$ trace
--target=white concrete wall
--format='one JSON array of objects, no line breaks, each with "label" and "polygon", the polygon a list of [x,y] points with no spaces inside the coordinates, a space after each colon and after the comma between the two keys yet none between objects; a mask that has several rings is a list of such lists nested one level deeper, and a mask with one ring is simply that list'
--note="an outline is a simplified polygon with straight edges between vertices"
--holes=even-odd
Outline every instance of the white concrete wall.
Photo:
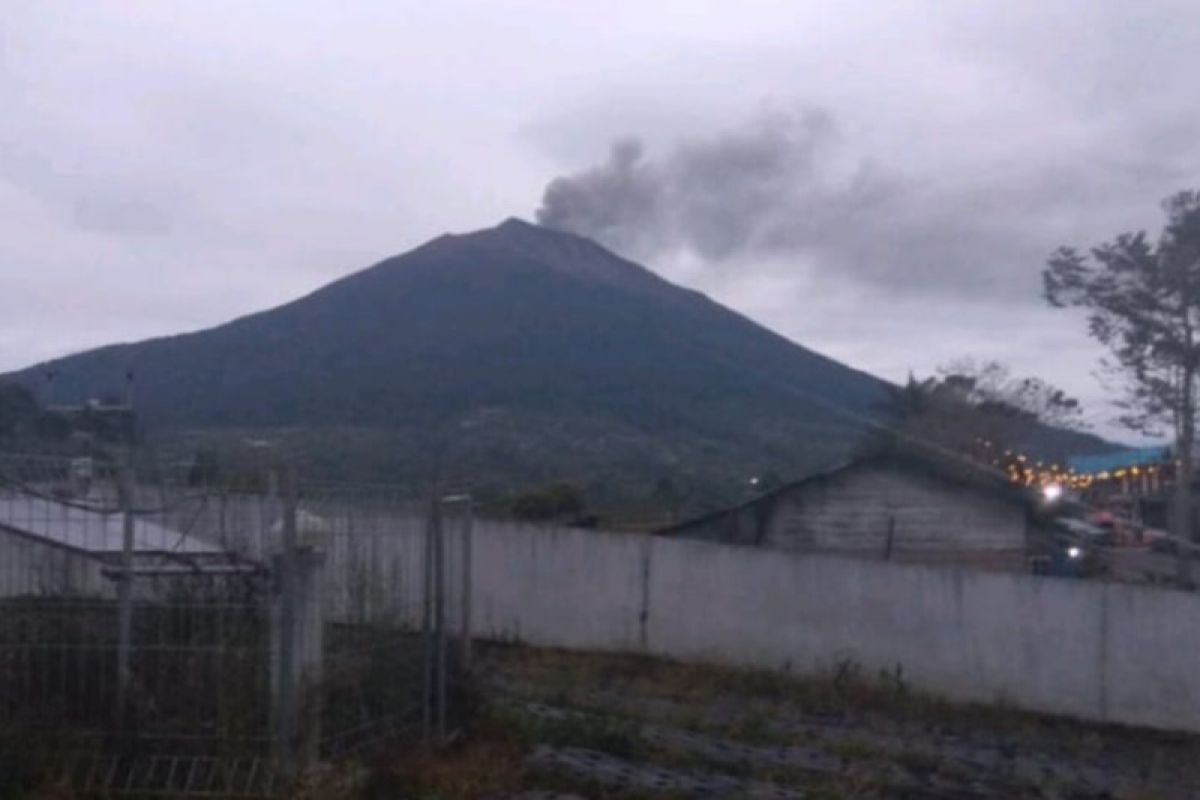
[{"label": "white concrete wall", "polygon": [[642,618],[648,574],[645,569],[654,543],[649,537],[488,522],[476,524],[473,555],[472,627],[486,636],[544,646],[617,651],[632,651],[646,648]]},{"label": "white concrete wall", "polygon": [[[1147,588],[923,566],[676,539],[484,521],[475,522],[472,614],[475,630],[484,637],[583,650],[642,652],[676,658],[817,673],[851,658],[870,671],[900,667],[912,686],[955,699],[984,702],[1003,701],[1029,709],[1124,723],[1200,731],[1200,596]],[[327,618],[346,621],[388,617],[417,625],[422,607],[424,520],[415,515],[358,509],[351,517],[328,515],[339,522],[324,541]],[[226,530],[248,550],[270,551],[271,517],[254,504],[244,508],[230,504]],[[447,523],[448,616],[459,618],[461,542]],[[0,563],[15,563],[16,549],[0,554]]]},{"label": "white concrete wall", "polygon": [[1173,729],[1200,730],[1200,596],[1148,588],[901,564],[633,535],[481,523],[476,526],[473,617],[478,635],[581,650],[642,652],[682,659],[783,669],[810,675],[830,669],[841,659],[853,659],[870,672],[899,666],[911,686],[956,700],[1009,703],[1022,708],[1090,719]]}]

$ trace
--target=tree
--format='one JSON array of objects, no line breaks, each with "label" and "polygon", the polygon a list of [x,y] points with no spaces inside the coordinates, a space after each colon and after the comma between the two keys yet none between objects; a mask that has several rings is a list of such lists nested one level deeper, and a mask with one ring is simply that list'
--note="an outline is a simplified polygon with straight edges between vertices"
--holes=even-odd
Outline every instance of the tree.
[{"label": "tree", "polygon": [[187,477],[187,484],[192,487],[200,486],[209,487],[216,486],[224,478],[222,471],[219,457],[215,450],[208,448],[200,448],[195,453]]},{"label": "tree", "polygon": [[33,429],[37,438],[48,443],[62,443],[71,438],[73,427],[70,419],[59,411],[43,411],[37,415],[33,422]]},{"label": "tree", "polygon": [[9,383],[0,384],[0,443],[10,442],[25,428],[32,425],[38,414],[38,405],[32,393],[22,385]]},{"label": "tree", "polygon": [[866,442],[866,450],[897,444],[913,443],[931,446],[965,456],[981,459],[984,455],[979,443],[994,436],[989,424],[990,420],[973,408],[958,382],[931,377],[919,379],[911,374],[904,385],[890,389],[885,411],[892,426],[876,433]]},{"label": "tree", "polygon": [[980,363],[966,356],[952,361],[938,368],[942,387],[957,393],[964,402],[981,412],[1003,417],[1020,418],[1070,430],[1082,430],[1087,427],[1082,418],[1082,404],[1062,390],[1039,378],[1014,376],[1008,367],[995,360]]},{"label": "tree", "polygon": [[1155,243],[1143,232],[1121,234],[1112,241],[1090,249],[1090,257],[1071,247],[1062,247],[1052,255],[1043,274],[1046,300],[1054,307],[1086,309],[1089,333],[1109,350],[1112,357],[1101,362],[1107,373],[1121,380],[1123,390],[1118,421],[1133,430],[1151,434],[1168,427],[1174,434],[1179,465],[1176,483],[1174,526],[1176,535],[1191,537],[1191,507],[1190,496],[1196,423],[1196,382],[1200,353],[1200,192],[1184,191],[1163,202],[1167,222]]},{"label": "tree", "polygon": [[888,438],[909,439],[943,449],[993,465],[1001,453],[1016,441],[1026,439],[1034,426],[1043,425],[1077,429],[1083,428],[1082,407],[1078,400],[1039,378],[1014,376],[1008,367],[996,361],[978,363],[969,358],[959,358],[937,369],[937,376],[921,379],[910,375],[906,384],[892,389],[887,409],[896,429]]},{"label": "tree", "polygon": [[524,492],[513,501],[512,514],[519,519],[539,521],[579,517],[586,506],[582,493],[575,486],[565,483],[557,483]]},{"label": "tree", "polygon": [[651,495],[651,501],[656,508],[665,512],[672,521],[678,518],[684,499],[684,495],[675,481],[669,476],[663,476],[656,482]]}]

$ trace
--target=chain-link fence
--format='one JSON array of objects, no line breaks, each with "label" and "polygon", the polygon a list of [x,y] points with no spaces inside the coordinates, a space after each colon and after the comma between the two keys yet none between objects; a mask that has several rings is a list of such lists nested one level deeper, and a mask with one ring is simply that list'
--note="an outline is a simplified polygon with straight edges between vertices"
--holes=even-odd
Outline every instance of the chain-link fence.
[{"label": "chain-link fence", "polygon": [[7,752],[31,755],[0,769],[69,771],[71,781],[84,790],[145,795],[154,792],[216,796],[274,796],[285,790],[287,779],[318,759],[340,757],[402,732],[444,737],[455,716],[456,679],[469,655],[470,502],[465,496],[421,501],[392,488],[304,485],[287,469],[277,471],[252,492],[176,479],[162,471],[77,460],[4,457],[0,459],[0,735],[8,740]]}]

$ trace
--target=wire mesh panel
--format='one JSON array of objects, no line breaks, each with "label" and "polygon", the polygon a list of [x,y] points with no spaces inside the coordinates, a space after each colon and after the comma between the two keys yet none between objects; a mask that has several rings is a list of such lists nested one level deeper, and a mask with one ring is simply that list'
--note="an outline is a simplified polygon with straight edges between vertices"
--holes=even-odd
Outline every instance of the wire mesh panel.
[{"label": "wire mesh panel", "polygon": [[0,457],[0,731],[10,752],[38,746],[27,767],[53,754],[59,768],[96,790],[103,781],[111,791],[165,791],[196,780],[201,760],[211,761],[211,774],[223,773],[225,759],[269,754],[268,629],[269,576],[263,566],[228,552],[176,524],[201,499],[137,480],[132,471],[68,459]]},{"label": "wire mesh panel", "polygon": [[324,553],[324,615],[326,623],[322,694],[322,752],[328,756],[359,749],[392,732],[424,729],[436,715],[438,682],[430,679],[452,669],[454,665],[436,657],[438,647],[436,610],[444,609],[453,588],[446,579],[448,563],[435,561],[436,549],[429,504],[401,491],[387,488],[310,485],[300,490],[296,537],[303,546],[312,546]]},{"label": "wire mesh panel", "polygon": [[269,646],[268,585],[264,575],[255,574],[215,576],[198,574],[161,577],[138,576],[132,612],[131,655],[124,726],[128,735],[144,741],[144,745],[202,754],[268,752],[269,739]]},{"label": "wire mesh panel", "polygon": [[293,774],[304,763],[367,748],[403,730],[443,736],[455,717],[456,680],[468,652],[470,502],[464,497],[419,501],[402,491],[383,487],[297,486],[294,480],[264,479],[252,492],[198,484],[141,464],[138,469],[66,459],[0,458],[0,736],[31,743],[53,737],[70,745],[49,747],[78,786],[115,793],[263,796],[280,790],[280,770]]}]

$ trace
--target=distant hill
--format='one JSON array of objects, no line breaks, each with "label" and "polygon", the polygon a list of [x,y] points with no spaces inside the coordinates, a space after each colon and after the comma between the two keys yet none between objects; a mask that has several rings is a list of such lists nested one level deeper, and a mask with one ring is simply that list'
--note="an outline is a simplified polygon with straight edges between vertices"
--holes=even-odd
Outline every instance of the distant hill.
[{"label": "distant hill", "polygon": [[127,371],[135,372],[139,413],[151,435],[177,442],[231,443],[263,435],[303,455],[313,468],[340,476],[417,480],[437,469],[449,479],[502,488],[555,479],[574,480],[597,494],[625,497],[678,489],[709,505],[730,500],[753,475],[771,471],[788,478],[838,457],[854,445],[886,396],[884,382],[792,343],[694,291],[681,288],[585,239],[511,219],[494,228],[463,235],[446,235],[325,287],[294,302],[204,331],[93,350],[29,368],[15,377],[32,386],[47,369],[57,370],[56,395],[62,402],[120,392]]}]

